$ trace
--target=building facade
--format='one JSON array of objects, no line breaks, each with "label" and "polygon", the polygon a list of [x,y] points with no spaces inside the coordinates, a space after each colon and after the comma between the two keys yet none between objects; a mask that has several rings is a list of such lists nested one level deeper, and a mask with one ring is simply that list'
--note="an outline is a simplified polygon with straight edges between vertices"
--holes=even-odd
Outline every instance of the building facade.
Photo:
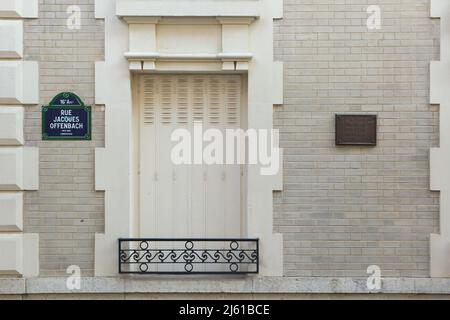
[{"label": "building facade", "polygon": [[[376,1],[358,0],[348,4],[329,0],[39,0],[1,0],[0,13],[0,296],[35,297],[129,296],[134,297],[189,296],[301,297],[379,294],[392,297],[417,295],[450,296],[450,168],[450,136],[448,132],[449,41],[450,7],[447,0]],[[66,110],[62,104],[75,101],[89,107],[89,138],[81,140],[60,133],[57,139],[47,139],[47,109]],[[338,143],[336,116],[370,116],[376,119],[376,144]],[[205,162],[209,143],[231,131],[237,133],[208,155],[219,160],[217,152],[231,140],[237,143],[235,161]],[[182,141],[182,133],[189,133],[189,146],[200,140],[201,149],[178,152],[179,159],[194,159],[192,163],[174,161],[174,135]],[[366,129],[366,124],[350,131],[352,139]]]}]

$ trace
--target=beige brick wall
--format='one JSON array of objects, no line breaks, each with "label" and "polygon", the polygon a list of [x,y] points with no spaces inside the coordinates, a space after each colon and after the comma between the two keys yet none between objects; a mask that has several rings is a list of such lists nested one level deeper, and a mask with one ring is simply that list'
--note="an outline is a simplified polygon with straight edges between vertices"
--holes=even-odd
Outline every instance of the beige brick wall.
[{"label": "beige brick wall", "polygon": [[[429,277],[429,234],[438,230],[439,193],[429,192],[429,148],[438,146],[438,108],[429,104],[429,60],[439,60],[439,21],[429,19],[429,0],[336,1],[332,0],[284,0],[285,19],[276,23],[275,57],[285,62],[285,105],[275,110],[275,124],[281,131],[281,144],[285,149],[284,192],[275,194],[275,230],[284,233],[285,249],[285,275],[290,276],[365,276],[367,266],[374,264],[381,267],[383,276]],[[376,113],[379,117],[379,143],[376,148],[334,147],[334,114],[351,113]],[[382,11],[382,30],[368,31],[366,26],[368,4],[378,4]]]},{"label": "beige brick wall", "polygon": [[[438,60],[439,38],[439,23],[429,19],[429,0],[379,0],[383,19],[382,30],[368,31],[365,25],[369,0],[356,0],[349,3],[332,0],[285,0],[285,19],[276,23],[275,38],[276,58],[285,62],[285,105],[275,110],[275,124],[281,131],[281,143],[285,150],[285,191],[275,194],[275,229],[285,235],[285,275],[290,276],[365,276],[367,265],[376,264],[382,268],[383,276],[428,277],[428,235],[438,229],[439,194],[429,192],[429,148],[438,145],[438,108],[428,105],[429,73],[429,60]],[[40,147],[40,191],[27,193],[25,199],[25,232],[40,233],[41,275],[62,275],[70,264],[80,265],[86,275],[93,275],[94,233],[104,231],[104,195],[94,191],[94,148],[104,146],[104,113],[100,107],[93,109],[93,142],[41,142],[40,105],[27,108],[25,125],[27,145]],[[94,61],[103,60],[103,23],[94,19],[94,0],[40,0],[40,19],[27,21],[25,25],[25,59],[39,61],[41,105],[46,104],[60,91],[74,91],[88,104],[94,103]],[[334,143],[334,113],[377,113],[379,117],[379,145],[375,148],[335,148]],[[69,30],[66,26],[67,6],[78,4],[83,12],[81,30]]]},{"label": "beige brick wall", "polygon": [[[65,274],[66,268],[71,265],[80,265],[84,275],[92,275],[94,263],[94,233],[104,231],[104,195],[94,191],[94,148],[104,146],[104,113],[100,107],[93,109],[93,142],[57,142],[41,141],[41,106],[31,106],[26,109],[25,131],[26,145],[40,147],[40,191],[26,193],[24,214],[25,232],[40,233],[40,264],[42,276]],[[72,91],[79,95],[88,106],[94,103],[94,61],[103,60],[103,22],[94,19],[94,0],[40,0],[39,11],[39,19],[25,22],[24,33],[26,59],[39,61],[40,71],[40,105],[48,104],[53,96],[62,91]],[[81,30],[70,30],[66,27],[67,7],[76,3],[81,9]]]}]

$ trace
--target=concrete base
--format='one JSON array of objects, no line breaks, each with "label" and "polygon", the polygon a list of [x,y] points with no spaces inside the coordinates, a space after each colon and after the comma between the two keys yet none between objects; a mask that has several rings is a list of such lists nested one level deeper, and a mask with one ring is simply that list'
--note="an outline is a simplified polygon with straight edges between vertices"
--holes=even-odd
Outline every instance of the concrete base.
[{"label": "concrete base", "polygon": [[194,301],[203,300],[450,300],[450,295],[438,295],[434,294],[430,295],[419,294],[415,295],[399,294],[378,294],[374,295],[360,294],[63,294],[38,294],[34,295],[0,295],[0,300],[196,300]]},{"label": "concrete base", "polygon": [[142,276],[104,278],[100,277],[82,278],[80,290],[69,290],[66,286],[67,278],[0,279],[0,298],[35,299],[67,298],[74,299],[168,299],[342,299],[355,298],[360,299],[435,298],[450,299],[450,279],[412,278],[387,278],[382,280],[382,288],[377,291],[367,290],[366,279],[334,278],[299,278],[277,277],[223,277],[216,279],[194,276],[170,277]]}]

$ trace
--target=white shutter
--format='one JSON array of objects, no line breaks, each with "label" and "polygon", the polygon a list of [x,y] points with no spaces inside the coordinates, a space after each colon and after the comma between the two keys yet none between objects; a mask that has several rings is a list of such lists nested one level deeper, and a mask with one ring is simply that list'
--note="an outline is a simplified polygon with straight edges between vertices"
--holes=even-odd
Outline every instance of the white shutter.
[{"label": "white shutter", "polygon": [[209,128],[215,128],[223,131],[225,138],[225,129],[235,129],[240,127],[241,78],[237,75],[160,75],[141,75],[141,140],[140,177],[141,182],[140,221],[141,237],[215,237],[240,236],[241,211],[240,206],[240,165],[186,165],[178,166],[173,164],[170,158],[171,149],[174,144],[170,140],[173,130],[180,128],[192,129],[195,122],[201,121],[205,130]]}]

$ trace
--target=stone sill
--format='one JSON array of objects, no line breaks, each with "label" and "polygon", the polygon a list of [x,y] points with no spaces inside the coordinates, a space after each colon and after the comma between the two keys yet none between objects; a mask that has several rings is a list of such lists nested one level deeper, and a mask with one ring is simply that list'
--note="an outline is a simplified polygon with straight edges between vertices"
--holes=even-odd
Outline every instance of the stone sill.
[{"label": "stone sill", "polygon": [[0,279],[0,295],[67,294],[117,294],[148,293],[185,293],[260,294],[387,294],[450,294],[450,279],[412,278],[387,278],[382,280],[382,289],[378,291],[369,291],[366,286],[366,279],[336,278],[299,278],[277,277],[264,277],[224,278],[216,279],[188,276],[177,278],[167,278],[143,276],[135,277],[98,277],[82,278],[81,285],[81,290],[68,290],[66,286],[66,278],[39,278],[17,279]]}]

